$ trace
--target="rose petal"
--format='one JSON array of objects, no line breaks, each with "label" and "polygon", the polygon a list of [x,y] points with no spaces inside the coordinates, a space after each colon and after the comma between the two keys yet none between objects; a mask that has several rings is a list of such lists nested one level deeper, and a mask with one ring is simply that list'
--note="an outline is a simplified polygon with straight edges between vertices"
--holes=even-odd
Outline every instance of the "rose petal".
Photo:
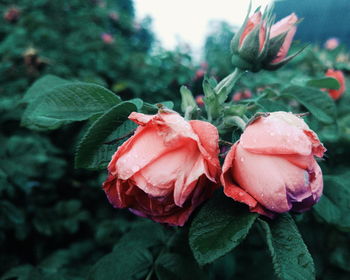
[{"label": "rose petal", "polygon": [[[290,113],[286,113],[289,119],[286,119],[284,114],[278,114],[272,113],[267,117],[261,117],[246,128],[240,139],[240,143],[246,150],[254,153],[273,154],[297,154],[306,156],[312,154],[312,143],[308,137],[301,128],[305,128],[309,130],[307,126],[302,119],[300,119]],[[281,111],[276,113],[282,113]]]},{"label": "rose petal", "polygon": [[239,202],[244,203],[249,206],[249,207],[252,212],[256,212],[273,218],[273,214],[260,205],[256,199],[250,195],[243,189],[237,185],[234,181],[232,177],[232,171],[231,171],[233,163],[235,159],[236,153],[237,143],[233,146],[232,146],[225,159],[221,176],[221,182],[224,187],[224,191],[225,195]]},{"label": "rose petal", "polygon": [[283,213],[290,210],[291,206],[287,199],[286,187],[292,182],[293,186],[299,184],[300,172],[303,179],[303,170],[296,167],[289,162],[281,158],[275,156],[258,154],[251,153],[247,151],[242,147],[239,144],[236,149],[236,156],[232,170],[232,174],[239,186],[247,192],[263,205],[263,206],[271,211]]}]

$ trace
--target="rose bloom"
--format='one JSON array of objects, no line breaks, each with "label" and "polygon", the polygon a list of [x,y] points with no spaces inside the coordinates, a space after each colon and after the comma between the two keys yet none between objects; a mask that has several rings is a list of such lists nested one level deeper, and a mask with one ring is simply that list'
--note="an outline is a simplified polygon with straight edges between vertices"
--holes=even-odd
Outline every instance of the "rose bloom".
[{"label": "rose bloom", "polygon": [[195,120],[187,121],[174,111],[159,113],[155,115],[147,115],[134,112],[130,114],[129,119],[139,124],[135,134],[119,147],[108,166],[109,176],[102,186],[111,204],[118,208],[128,208],[134,213],[140,216],[149,218],[157,222],[181,226],[185,223],[195,208],[206,199],[211,196],[214,190],[219,186],[220,164],[218,158],[219,151],[218,142],[218,133],[216,127],[207,122]]},{"label": "rose bloom", "polygon": [[300,212],[307,210],[318,201],[322,193],[323,187],[322,172],[314,157],[315,156],[321,158],[326,150],[319,140],[317,136],[302,119],[290,113],[282,112],[275,112],[258,118],[246,128],[239,141],[234,144],[225,159],[221,179],[226,196],[230,197],[237,201],[247,204],[252,212],[256,212],[273,218],[276,213],[282,213],[290,210]]},{"label": "rose bloom", "polygon": [[325,43],[325,48],[329,50],[332,50],[338,47],[339,45],[339,40],[336,38],[332,38],[328,39]]},{"label": "rose bloom", "polygon": [[328,89],[326,90],[333,99],[336,100],[340,98],[345,91],[345,78],[343,72],[339,70],[328,69],[325,75],[325,76],[334,78],[339,82],[340,86],[340,88],[336,90],[337,89]]}]

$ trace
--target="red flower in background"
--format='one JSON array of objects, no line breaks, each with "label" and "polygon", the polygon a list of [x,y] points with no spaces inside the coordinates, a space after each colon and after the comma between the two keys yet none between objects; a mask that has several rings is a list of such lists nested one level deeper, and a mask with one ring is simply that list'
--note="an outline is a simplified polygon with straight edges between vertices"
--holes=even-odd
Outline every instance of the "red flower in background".
[{"label": "red flower in background", "polygon": [[338,89],[328,89],[326,90],[333,99],[336,100],[340,98],[345,91],[346,90],[345,83],[345,78],[343,72],[339,70],[328,69],[325,75],[325,76],[334,78],[339,82],[340,86],[340,88]]},{"label": "red flower in background", "polygon": [[8,9],[4,14],[4,16],[3,16],[6,21],[13,23],[17,22],[18,18],[19,20],[20,15],[20,11],[19,9],[15,7],[12,7]]},{"label": "red flower in background", "polygon": [[112,35],[108,33],[102,33],[101,35],[101,39],[102,39],[104,43],[108,44],[112,44],[114,41],[114,39]]},{"label": "red flower in background", "polygon": [[245,89],[245,90],[234,93],[233,97],[232,95],[232,100],[236,102],[243,99],[248,99],[252,97],[252,93],[249,89]]},{"label": "red flower in background", "polygon": [[203,101],[204,96],[203,95],[199,95],[197,96],[196,96],[195,100],[198,106],[200,106],[200,107],[204,105],[204,99]]}]

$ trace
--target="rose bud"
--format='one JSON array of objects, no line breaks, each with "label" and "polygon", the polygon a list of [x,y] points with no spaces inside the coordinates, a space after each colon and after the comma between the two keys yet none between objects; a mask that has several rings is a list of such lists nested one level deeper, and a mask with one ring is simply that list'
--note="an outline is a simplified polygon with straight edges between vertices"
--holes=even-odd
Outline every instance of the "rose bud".
[{"label": "rose bud", "polygon": [[114,41],[114,39],[112,35],[108,33],[102,33],[101,35],[101,39],[102,39],[104,43],[108,44],[112,44]]},{"label": "rose bud", "polygon": [[317,136],[302,119],[290,113],[282,112],[274,112],[258,118],[247,127],[241,136],[239,141],[234,144],[225,159],[221,179],[226,196],[230,197],[237,201],[247,204],[252,212],[256,212],[273,218],[276,213],[282,213],[290,210],[300,212],[307,210],[318,201],[322,193],[323,187],[322,172],[314,157],[315,156],[321,158],[326,150],[319,140]]},{"label": "rose bud", "polygon": [[174,225],[183,226],[196,207],[212,195],[213,191],[219,186],[220,166],[219,160],[218,133],[216,127],[207,122],[194,120],[188,122],[175,112],[162,112],[155,115],[147,115],[134,112],[130,114],[129,119],[139,124],[135,134],[122,145],[117,150],[108,166],[109,176],[102,186],[111,204],[118,208],[128,208],[137,215],[150,218],[154,221]]},{"label": "rose bud", "polygon": [[[282,19],[273,25],[272,26],[270,32],[270,45],[268,51],[267,56],[263,63],[267,65],[267,67],[271,66],[276,66],[285,59],[287,55],[297,29],[296,26],[298,19],[296,15],[293,13],[288,16]],[[288,62],[291,58],[288,58]]]},{"label": "rose bud", "polygon": [[325,76],[329,77],[334,78],[337,80],[340,85],[340,88],[338,89],[328,89],[326,90],[333,99],[336,100],[340,98],[345,91],[345,78],[343,72],[339,70],[328,69],[325,75]]},{"label": "rose bud", "polygon": [[338,47],[339,45],[339,40],[336,38],[332,38],[328,39],[325,43],[325,45],[324,45],[326,49],[331,50],[332,50]]},{"label": "rose bud", "polygon": [[243,25],[240,30],[236,33],[231,42],[231,50],[233,54],[232,61],[235,66],[241,69],[248,70],[255,72],[260,70],[260,65],[254,65],[259,63],[260,58],[265,56],[263,50],[266,43],[266,21],[263,21],[263,17],[261,11],[259,10],[249,17],[247,17]]},{"label": "rose bud", "polygon": [[243,70],[248,70],[254,72],[260,71],[262,69],[271,70],[275,70],[284,65],[299,53],[300,51],[293,55],[286,58],[296,30],[296,26],[298,19],[294,13],[284,18],[272,26],[273,18],[271,8],[267,8],[263,15],[258,9],[252,16],[247,17],[241,29],[236,33],[231,42],[232,60],[233,65]]}]

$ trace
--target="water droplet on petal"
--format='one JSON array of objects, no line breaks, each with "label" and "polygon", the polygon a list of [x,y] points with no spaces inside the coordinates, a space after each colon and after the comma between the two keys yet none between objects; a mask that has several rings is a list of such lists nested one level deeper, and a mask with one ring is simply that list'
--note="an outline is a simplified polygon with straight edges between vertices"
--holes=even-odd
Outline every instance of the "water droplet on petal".
[{"label": "water droplet on petal", "polygon": [[238,196],[239,195],[241,197],[245,194],[243,192],[239,192]]},{"label": "water droplet on petal", "polygon": [[136,172],[140,170],[140,167],[136,165],[131,168],[133,172]]},{"label": "water droplet on petal", "polygon": [[240,159],[241,162],[244,162],[244,158],[242,156]]}]

